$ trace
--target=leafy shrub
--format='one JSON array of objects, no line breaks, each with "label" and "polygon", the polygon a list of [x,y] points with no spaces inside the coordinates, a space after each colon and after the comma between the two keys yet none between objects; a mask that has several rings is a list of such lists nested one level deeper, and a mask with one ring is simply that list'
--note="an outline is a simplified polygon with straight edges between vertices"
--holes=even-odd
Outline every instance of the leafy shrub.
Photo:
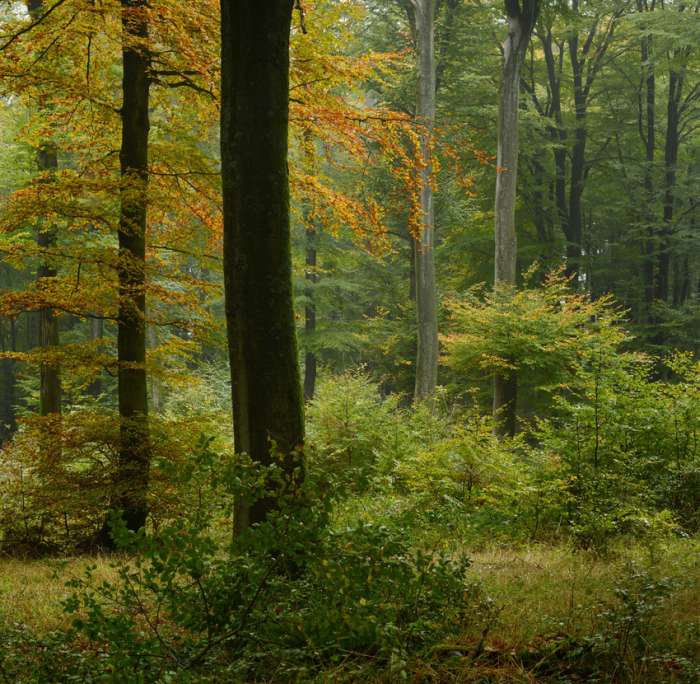
[{"label": "leafy shrub", "polygon": [[[298,490],[283,498],[281,507],[266,522],[250,530],[233,545],[220,543],[212,509],[205,507],[167,523],[154,535],[115,530],[120,544],[132,552],[128,560],[116,562],[119,580],[96,583],[90,575],[71,582],[74,593],[65,603],[66,612],[74,616],[72,628],[62,642],[45,648],[64,649],[67,644],[98,657],[77,661],[56,658],[56,669],[42,680],[36,674],[17,681],[70,681],[79,675],[83,681],[206,681],[210,671],[213,679],[302,678],[342,660],[348,668],[366,666],[401,671],[410,655],[424,652],[449,635],[460,633],[466,623],[478,619],[479,590],[467,582],[468,561],[413,550],[406,531],[367,524],[334,532],[326,527],[329,501],[308,502],[308,493],[318,490],[315,483],[306,491]],[[242,458],[212,482],[222,501],[252,490],[263,496],[263,482],[276,482],[278,473],[274,467],[265,472]],[[220,461],[204,441],[197,461],[207,466]],[[45,663],[29,658],[37,673]]]},{"label": "leafy shrub", "polygon": [[398,395],[382,397],[377,383],[373,382],[362,369],[324,378],[320,383],[316,396],[307,409],[308,440],[314,447],[312,454],[313,465],[334,476],[353,491],[363,491],[383,477],[391,480],[395,466],[422,449],[428,447],[447,434],[449,427],[445,407],[438,402],[434,407],[420,406],[414,409],[401,408]]},{"label": "leafy shrub", "polygon": [[605,296],[592,301],[587,294],[572,291],[568,278],[560,272],[549,273],[542,287],[529,286],[529,281],[535,273],[532,269],[526,276],[526,287],[515,291],[505,288],[489,291],[482,285],[472,289],[461,298],[448,301],[452,329],[443,339],[446,363],[460,375],[472,375],[479,372],[510,374],[517,373],[519,384],[546,398],[550,389],[570,381],[575,375],[582,360],[588,358],[600,348],[616,349],[630,337],[621,326],[622,314],[615,306],[611,297]]}]

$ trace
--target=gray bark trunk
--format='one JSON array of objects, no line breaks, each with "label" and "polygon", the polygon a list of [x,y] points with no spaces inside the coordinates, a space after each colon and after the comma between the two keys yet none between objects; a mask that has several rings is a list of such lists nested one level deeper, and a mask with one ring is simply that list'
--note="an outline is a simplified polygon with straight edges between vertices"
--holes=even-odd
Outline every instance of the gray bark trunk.
[{"label": "gray bark trunk", "polygon": [[418,171],[421,214],[421,234],[414,252],[414,264],[416,283],[417,340],[416,372],[414,397],[417,402],[428,399],[434,395],[437,382],[439,349],[438,345],[437,294],[434,252],[435,238],[435,224],[432,179],[433,169],[431,160],[430,141],[434,129],[436,102],[436,66],[434,37],[435,29],[436,0],[418,0],[415,5],[416,42],[418,66],[418,91],[416,116],[421,129],[421,155],[428,163]]},{"label": "gray bark trunk", "polygon": [[[503,45],[503,69],[498,114],[497,171],[495,205],[495,263],[494,286],[498,288],[515,288],[517,275],[517,240],[515,218],[519,142],[518,137],[519,102],[521,68],[536,18],[538,2],[523,0],[522,4],[512,0],[506,0],[508,35]],[[509,375],[497,373],[494,378],[493,408],[497,433],[502,435],[515,433],[516,423],[517,376],[512,371]]]}]

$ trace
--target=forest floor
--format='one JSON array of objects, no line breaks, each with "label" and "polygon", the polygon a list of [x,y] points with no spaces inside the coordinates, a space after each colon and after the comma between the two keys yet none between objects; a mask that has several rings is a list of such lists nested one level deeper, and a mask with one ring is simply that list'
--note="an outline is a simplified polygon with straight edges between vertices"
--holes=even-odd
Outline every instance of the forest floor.
[{"label": "forest floor", "polygon": [[[478,550],[464,549],[472,559],[472,574],[488,597],[488,617],[461,640],[448,646],[431,661],[413,664],[414,681],[514,682],[609,682],[700,681],[700,542],[686,539],[669,542],[652,550],[627,546],[604,558],[558,545],[492,546]],[[94,557],[60,560],[0,560],[0,624],[21,623],[40,633],[67,626],[69,619],[61,609],[60,600],[71,592],[64,584],[72,577],[81,576],[88,565],[97,566],[94,575],[97,580],[114,577],[113,557]],[[625,676],[618,679],[613,672],[624,669]],[[651,671],[665,673],[649,679]],[[609,662],[603,664],[601,653]],[[327,679],[337,679],[332,672]]]}]

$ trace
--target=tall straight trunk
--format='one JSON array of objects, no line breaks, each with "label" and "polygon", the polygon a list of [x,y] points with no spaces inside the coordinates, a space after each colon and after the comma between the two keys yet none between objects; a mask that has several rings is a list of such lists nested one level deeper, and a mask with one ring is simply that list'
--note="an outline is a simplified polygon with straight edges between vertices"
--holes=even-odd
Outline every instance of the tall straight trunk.
[{"label": "tall straight trunk", "polygon": [[[16,362],[10,358],[2,358],[0,362],[0,446],[11,439],[17,428],[15,408],[17,380],[16,375]],[[0,348],[2,352],[17,352],[17,337],[16,322],[14,318],[4,318],[0,319]]]},{"label": "tall straight trunk", "polygon": [[679,110],[684,79],[682,73],[672,68],[669,74],[669,82],[667,106],[667,120],[664,151],[664,191],[662,224],[658,246],[657,261],[657,273],[655,297],[661,301],[668,301],[669,293],[671,253],[671,242],[673,231],[673,225],[677,172],[678,153],[680,142],[680,114]]},{"label": "tall straight trunk", "polygon": [[[508,23],[508,35],[503,45],[503,65],[498,114],[497,167],[495,202],[495,264],[494,287],[507,290],[516,288],[517,264],[517,241],[515,216],[519,143],[518,129],[521,68],[538,11],[538,0],[523,0],[522,5],[516,0],[506,0],[505,6]],[[497,373],[494,378],[493,412],[496,419],[497,433],[502,435],[515,434],[516,423],[517,376],[513,373]]]},{"label": "tall straight trunk", "polygon": [[[221,139],[224,214],[224,276],[231,376],[235,450],[264,465],[282,458],[290,487],[303,476],[302,452],[304,436],[303,401],[297,356],[292,287],[288,171],[287,166],[288,138],[289,38],[294,0],[221,0],[222,62]],[[239,534],[255,523],[265,520],[278,503],[273,495],[253,502],[238,500],[234,514],[234,534]]]},{"label": "tall straight trunk", "polygon": [[435,235],[435,224],[432,179],[431,140],[434,128],[436,105],[436,80],[435,31],[436,0],[417,0],[414,8],[418,79],[418,89],[416,107],[416,117],[421,130],[420,137],[421,155],[426,162],[418,171],[421,218],[421,232],[414,250],[414,267],[416,282],[417,347],[414,397],[417,402],[428,399],[434,395],[437,383],[439,349],[438,345],[437,294],[434,253]]},{"label": "tall straight trunk", "polygon": [[[61,413],[61,388],[59,367],[54,363],[42,362],[40,366],[40,415],[45,416]],[[59,324],[52,308],[44,307],[37,312],[38,345],[43,351],[59,346]],[[37,155],[37,164],[39,171],[51,176],[55,173],[58,167],[57,149],[51,141],[44,141],[40,145]],[[55,226],[49,225],[39,225],[37,233],[37,244],[41,252],[49,252],[56,246],[57,236]],[[37,270],[37,279],[39,283],[56,277],[57,272],[49,257],[43,257]],[[30,16],[35,19],[42,14],[44,7],[44,0],[28,0],[27,5]]]},{"label": "tall straight trunk", "polygon": [[[149,413],[152,415],[158,415],[162,409],[163,403],[163,386],[160,377],[155,373],[150,373],[148,377],[149,397]],[[159,337],[157,325],[146,323],[147,347],[151,350],[157,350],[159,343]]]},{"label": "tall straight trunk", "polygon": [[645,208],[644,215],[645,225],[643,245],[643,267],[642,271],[644,302],[644,318],[648,323],[651,319],[651,308],[654,297],[654,244],[653,213],[652,209],[655,197],[654,178],[654,169],[656,138],[656,86],[654,66],[652,62],[652,36],[646,35],[641,38],[640,56],[642,64],[644,96],[643,103],[645,126],[640,128],[643,138],[645,150],[644,185],[645,195]]},{"label": "tall straight trunk", "polygon": [[[307,285],[305,292],[306,303],[305,308],[305,332],[307,339],[311,339],[316,331],[316,311],[315,292],[313,286],[318,281],[317,264],[317,234],[313,222],[308,222],[305,228],[306,251],[305,258],[306,269],[305,274]],[[314,351],[309,349],[305,352],[304,375],[304,397],[307,402],[314,398],[317,373],[317,357]]]},{"label": "tall straight trunk", "polygon": [[114,485],[113,509],[119,512],[128,530],[137,530],[144,526],[147,516],[147,493],[151,453],[148,424],[147,379],[146,373],[145,274],[148,174],[149,96],[150,83],[149,72],[147,0],[121,0],[122,17],[123,101],[121,112],[122,136],[120,155],[121,187],[120,196],[121,204],[118,234],[119,252],[119,299],[117,340],[118,360],[118,403],[120,419],[120,443]]},{"label": "tall straight trunk", "polygon": [[[103,339],[104,335],[104,320],[101,318],[91,318],[89,321],[89,337],[92,342],[97,342]],[[102,392],[102,386],[101,373],[89,384],[87,391],[89,395],[96,398],[100,396]]]},{"label": "tall straight trunk", "polygon": [[[303,382],[304,398],[307,402],[314,398],[317,373],[317,360],[316,353],[308,347],[308,342],[313,339],[316,329],[316,318],[317,314],[314,284],[318,282],[317,259],[317,234],[315,222],[313,201],[309,200],[304,212],[305,234],[305,276],[306,286],[304,292],[306,301],[304,314],[305,334],[307,341],[307,347],[304,360],[304,378]],[[307,129],[304,136],[305,153],[308,173],[312,174],[316,172],[313,145],[313,137]]]},{"label": "tall straight trunk", "polygon": [[574,139],[571,151],[568,228],[566,256],[566,273],[575,277],[579,275],[581,268],[581,263],[583,232],[583,214],[582,199],[585,181],[586,163],[587,129],[587,117],[588,97],[584,82],[584,73],[585,61],[578,58],[578,34],[573,32],[569,40],[569,49],[573,75],[573,86],[575,121]]},{"label": "tall straight trunk", "polygon": [[548,112],[552,122],[547,128],[552,145],[552,149],[555,173],[554,186],[554,194],[560,229],[564,236],[569,236],[569,213],[566,192],[566,161],[567,157],[566,142],[566,132],[563,126],[561,103],[561,72],[563,56],[563,44],[556,43],[560,54],[555,56],[553,48],[554,42],[550,27],[541,39],[547,71],[547,75],[551,99],[549,103]]}]

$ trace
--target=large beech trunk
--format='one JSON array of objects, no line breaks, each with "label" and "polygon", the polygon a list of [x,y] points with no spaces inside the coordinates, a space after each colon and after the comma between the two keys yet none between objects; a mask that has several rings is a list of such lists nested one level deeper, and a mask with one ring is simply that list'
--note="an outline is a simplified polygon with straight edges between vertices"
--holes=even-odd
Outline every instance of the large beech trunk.
[{"label": "large beech trunk", "polygon": [[[494,287],[506,289],[516,287],[517,263],[517,240],[515,218],[518,154],[519,149],[518,130],[520,82],[521,68],[536,18],[537,10],[537,0],[523,0],[522,5],[516,0],[506,0],[505,6],[508,22],[508,35],[503,45],[503,66],[498,115],[497,166],[495,209],[495,264]],[[493,411],[499,435],[514,434],[516,427],[517,377],[512,370],[509,374],[497,373],[494,378]]]},{"label": "large beech trunk", "polygon": [[[137,530],[144,526],[148,514],[147,497],[151,451],[149,435],[146,370],[145,273],[148,173],[149,97],[150,82],[149,74],[147,1],[143,0],[122,0],[123,81],[122,136],[120,163],[122,185],[120,218],[118,234],[119,250],[119,299],[117,345],[118,351],[118,403],[120,419],[120,443],[115,476],[112,508],[119,512],[128,530]],[[111,538],[104,530],[102,544],[112,546]]]},{"label": "large beech trunk", "polygon": [[[290,479],[301,477],[301,453],[304,437],[303,404],[298,365],[292,293],[288,172],[287,165],[288,137],[289,37],[294,0],[221,0],[222,22],[222,72],[221,139],[224,212],[224,272],[234,426],[235,450],[264,465],[281,456]],[[251,525],[264,520],[278,502],[271,496],[254,502],[238,501],[234,515],[234,534],[240,534]]]}]

